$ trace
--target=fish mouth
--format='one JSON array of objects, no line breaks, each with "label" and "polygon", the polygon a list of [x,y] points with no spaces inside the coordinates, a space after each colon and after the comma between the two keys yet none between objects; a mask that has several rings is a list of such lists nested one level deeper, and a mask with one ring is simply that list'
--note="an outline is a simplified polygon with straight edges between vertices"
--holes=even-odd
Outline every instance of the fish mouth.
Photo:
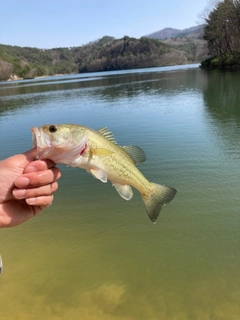
[{"label": "fish mouth", "polygon": [[49,137],[36,127],[31,127],[32,135],[32,147],[35,148],[36,148],[36,158],[37,160],[46,158],[49,153],[50,153],[52,146],[52,144],[50,140],[49,141]]},{"label": "fish mouth", "polygon": [[36,127],[31,127],[32,135],[32,147],[36,149],[36,154],[35,159],[38,160],[47,159],[51,160],[56,163],[61,163],[75,167],[77,166],[82,159],[83,155],[86,151],[88,138],[86,134],[81,137],[77,143],[75,143],[73,138],[71,134],[64,140],[60,142],[52,140],[50,136],[43,131],[41,127],[40,128]]}]

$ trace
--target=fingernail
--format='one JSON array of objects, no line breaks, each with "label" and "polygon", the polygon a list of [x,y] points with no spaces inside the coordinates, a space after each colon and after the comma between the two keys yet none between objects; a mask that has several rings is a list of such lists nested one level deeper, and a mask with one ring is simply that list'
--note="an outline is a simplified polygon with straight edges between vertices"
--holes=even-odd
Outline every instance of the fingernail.
[{"label": "fingernail", "polygon": [[36,201],[36,198],[28,198],[30,199],[26,199],[27,204],[32,205],[34,205]]},{"label": "fingernail", "polygon": [[18,188],[22,188],[27,187],[30,183],[30,179],[26,177],[20,177],[16,180],[15,184]]},{"label": "fingernail", "polygon": [[24,198],[24,197],[26,194],[26,190],[24,189],[14,189],[13,192],[14,197],[19,199]]}]

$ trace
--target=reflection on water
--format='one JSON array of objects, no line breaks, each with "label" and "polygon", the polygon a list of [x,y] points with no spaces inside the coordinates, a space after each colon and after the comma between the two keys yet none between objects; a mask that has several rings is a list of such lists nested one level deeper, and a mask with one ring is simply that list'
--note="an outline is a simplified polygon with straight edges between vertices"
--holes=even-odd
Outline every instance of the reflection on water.
[{"label": "reflection on water", "polygon": [[216,135],[218,135],[218,141],[227,152],[233,156],[240,158],[240,154],[239,150],[240,146],[240,141],[238,138],[240,134],[240,93],[239,89],[240,83],[240,74],[237,72],[212,72],[208,74],[208,83],[203,92],[204,94],[204,99],[207,109],[209,120],[211,124],[210,127],[214,129]]},{"label": "reflection on water", "polygon": [[46,79],[0,84],[0,145],[0,158],[28,149],[31,144],[30,126],[37,126],[47,123],[81,123],[96,129],[108,125],[120,145],[139,145],[146,151],[147,161],[138,167],[150,181],[171,185],[177,189],[178,193],[174,201],[163,209],[155,226],[149,221],[139,194],[135,189],[132,201],[124,201],[109,183],[103,184],[81,169],[59,166],[62,172],[59,189],[53,205],[36,218],[19,227],[0,231],[0,253],[3,259],[4,271],[0,278],[0,301],[1,319],[51,319],[55,320],[76,319],[120,319],[125,320],[140,319],[161,320],[204,319],[208,320],[239,319],[240,313],[239,300],[240,296],[239,211],[240,174],[239,169],[239,112],[238,73],[207,72],[196,68],[173,67],[166,69],[157,68],[126,72],[107,73]]}]

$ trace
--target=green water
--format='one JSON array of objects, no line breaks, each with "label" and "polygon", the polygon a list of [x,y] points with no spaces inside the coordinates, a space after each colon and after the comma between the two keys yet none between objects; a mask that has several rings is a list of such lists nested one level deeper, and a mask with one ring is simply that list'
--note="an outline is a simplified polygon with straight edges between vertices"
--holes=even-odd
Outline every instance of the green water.
[{"label": "green water", "polygon": [[119,145],[140,145],[147,153],[147,161],[138,166],[142,173],[151,181],[173,186],[179,191],[174,201],[163,209],[155,226],[147,216],[139,193],[135,189],[132,201],[122,200],[110,183],[103,184],[81,169],[61,167],[62,175],[53,205],[34,219],[16,228],[0,230],[0,248],[4,269],[0,279],[0,319],[9,320],[17,319],[86,320],[147,320],[225,320],[240,319],[240,124],[240,72],[208,72],[201,70],[195,66],[156,68],[122,72],[111,72],[48,78],[35,80],[0,83],[0,159],[31,148],[31,136],[30,127],[50,123],[79,123],[96,129],[107,126],[112,131]]}]

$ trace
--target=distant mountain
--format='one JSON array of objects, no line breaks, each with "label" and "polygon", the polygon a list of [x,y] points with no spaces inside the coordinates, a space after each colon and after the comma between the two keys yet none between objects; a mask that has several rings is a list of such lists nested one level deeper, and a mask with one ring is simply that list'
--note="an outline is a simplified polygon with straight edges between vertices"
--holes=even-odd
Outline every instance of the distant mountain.
[{"label": "distant mountain", "polygon": [[153,33],[146,35],[146,37],[154,39],[163,40],[173,38],[190,37],[188,36],[197,38],[202,37],[204,25],[198,25],[200,26],[196,26],[181,30],[179,29],[170,28],[166,28],[162,30],[157,31]]},{"label": "distant mountain", "polygon": [[154,39],[163,40],[170,38],[176,37],[181,31],[182,30],[170,28],[165,28],[165,29],[157,31],[153,33],[146,35],[146,37]]},{"label": "distant mountain", "polygon": [[203,24],[201,25],[200,25],[192,27],[185,29],[184,29],[176,36],[179,37],[188,37],[193,38],[202,39],[204,33],[204,29],[205,25]]},{"label": "distant mountain", "polygon": [[166,44],[171,46],[176,49],[184,51],[189,62],[190,61],[197,61],[197,62],[205,60],[208,56],[208,52],[207,41],[203,40],[204,29],[204,25],[196,26],[181,30],[178,29],[168,28],[152,33],[145,37],[155,39],[161,41]]}]

